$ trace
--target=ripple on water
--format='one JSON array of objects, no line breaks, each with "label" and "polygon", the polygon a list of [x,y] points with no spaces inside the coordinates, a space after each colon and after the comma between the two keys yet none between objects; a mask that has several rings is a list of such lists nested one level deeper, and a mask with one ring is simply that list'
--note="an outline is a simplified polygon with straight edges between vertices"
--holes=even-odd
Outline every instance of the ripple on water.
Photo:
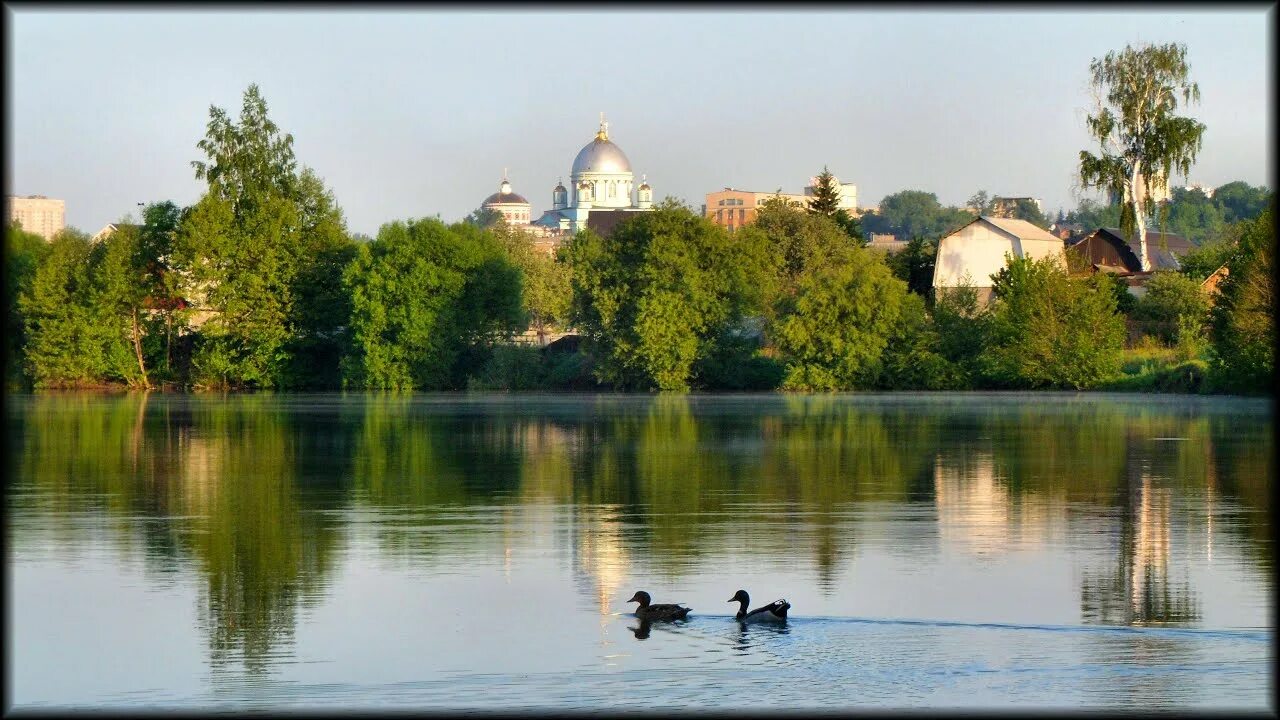
[{"label": "ripple on water", "polygon": [[[515,673],[473,672],[433,673],[431,678],[391,683],[299,682],[273,678],[222,683],[217,700],[248,706],[394,706],[526,709],[716,707],[720,708],[949,707],[1152,707],[1177,706],[1266,708],[1269,670],[1267,633],[1248,631],[1049,626],[843,618],[796,618],[783,626],[742,626],[727,616],[702,616],[684,623],[654,624],[643,645],[624,645],[601,655],[596,666]],[[622,616],[616,622],[636,624],[635,619]],[[1161,653],[1150,654],[1154,642]]]}]

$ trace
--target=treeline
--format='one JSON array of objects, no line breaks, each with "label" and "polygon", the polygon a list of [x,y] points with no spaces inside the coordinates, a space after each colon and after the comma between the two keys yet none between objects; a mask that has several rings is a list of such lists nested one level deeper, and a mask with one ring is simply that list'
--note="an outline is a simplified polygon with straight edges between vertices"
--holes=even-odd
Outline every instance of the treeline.
[{"label": "treeline", "polygon": [[[1274,238],[1269,210],[1255,220],[1238,222],[1177,273],[1158,277],[1139,303],[1112,278],[1075,276],[1052,264],[1015,260],[995,278],[994,303],[981,309],[972,291],[932,298],[932,243],[957,218],[928,212],[908,250],[888,257],[864,247],[861,236],[876,220],[856,222],[820,202],[806,208],[775,198],[761,207],[757,221],[732,235],[673,199],[625,221],[608,237],[579,232],[552,258],[534,249],[531,239],[505,226],[429,219],[388,222],[373,240],[354,240],[333,197],[313,171],[297,166],[290,137],[272,123],[256,86],[248,88],[238,122],[214,107],[195,171],[209,186],[195,206],[153,203],[136,225],[125,224],[96,243],[78,231],[65,231],[49,243],[11,226],[6,243],[10,383],[52,388],[109,385],[203,389],[382,389],[865,390],[1124,387],[1126,327],[1141,318],[1179,355],[1177,388],[1255,392],[1271,390]],[[531,327],[541,332],[573,329],[581,341],[540,348],[513,344],[513,336]],[[1224,262],[1231,268],[1211,309],[1198,282]],[[879,214],[889,217],[901,209],[887,201]]]},{"label": "treeline", "polygon": [[[1265,187],[1256,187],[1242,181],[1233,181],[1207,192],[1198,188],[1174,188],[1168,201],[1160,203],[1155,214],[1150,220],[1149,228],[1182,236],[1198,245],[1210,245],[1229,238],[1234,225],[1242,221],[1255,219],[1274,202],[1274,193]],[[1066,213],[1059,211],[1056,224],[1079,227],[1086,233],[1100,227],[1120,227],[1121,206],[1117,204],[1106,204],[1084,199],[1076,209]]]}]

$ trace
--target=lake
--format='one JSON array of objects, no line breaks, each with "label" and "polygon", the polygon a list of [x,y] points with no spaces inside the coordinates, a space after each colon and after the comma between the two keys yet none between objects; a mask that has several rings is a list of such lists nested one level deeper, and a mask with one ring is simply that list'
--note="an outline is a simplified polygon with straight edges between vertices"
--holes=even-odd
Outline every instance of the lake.
[{"label": "lake", "polygon": [[[1271,400],[1062,393],[807,396],[431,395],[11,395],[7,398],[10,702],[12,709],[501,708],[505,709],[1054,708],[1273,710],[1271,479],[1275,472]],[[783,596],[793,605],[784,626],[740,626],[727,600],[741,587],[756,607]],[[694,608],[687,622],[641,624],[625,601],[638,589]]]}]

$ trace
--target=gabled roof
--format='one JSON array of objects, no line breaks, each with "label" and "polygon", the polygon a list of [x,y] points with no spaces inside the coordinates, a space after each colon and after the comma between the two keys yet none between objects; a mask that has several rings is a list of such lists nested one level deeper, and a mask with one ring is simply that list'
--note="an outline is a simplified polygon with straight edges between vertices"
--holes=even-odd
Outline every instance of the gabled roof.
[{"label": "gabled roof", "polygon": [[109,223],[97,233],[92,236],[91,240],[96,241],[102,239],[119,230],[132,229],[136,229],[142,226],[138,224],[122,223]]},{"label": "gabled roof", "polygon": [[993,217],[988,216],[981,216],[975,220],[983,220],[1008,233],[1022,240],[1042,240],[1056,242],[1061,242],[1060,238],[1052,235],[1047,231],[1027,221],[1019,219]]}]

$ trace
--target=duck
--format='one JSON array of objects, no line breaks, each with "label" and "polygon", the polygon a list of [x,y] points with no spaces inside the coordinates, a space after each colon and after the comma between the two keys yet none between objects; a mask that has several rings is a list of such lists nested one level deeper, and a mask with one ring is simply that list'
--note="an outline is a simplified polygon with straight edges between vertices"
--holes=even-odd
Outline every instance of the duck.
[{"label": "duck", "polygon": [[744,623],[765,621],[774,622],[785,622],[787,618],[787,611],[791,606],[789,602],[784,599],[777,600],[767,605],[748,611],[750,601],[748,593],[740,588],[727,602],[740,602],[740,608],[734,618]]},{"label": "duck", "polygon": [[683,619],[691,612],[691,608],[683,607],[678,604],[651,604],[651,596],[646,591],[637,591],[628,602],[638,602],[639,604],[635,612],[637,618],[648,621],[657,620],[674,620]]}]

